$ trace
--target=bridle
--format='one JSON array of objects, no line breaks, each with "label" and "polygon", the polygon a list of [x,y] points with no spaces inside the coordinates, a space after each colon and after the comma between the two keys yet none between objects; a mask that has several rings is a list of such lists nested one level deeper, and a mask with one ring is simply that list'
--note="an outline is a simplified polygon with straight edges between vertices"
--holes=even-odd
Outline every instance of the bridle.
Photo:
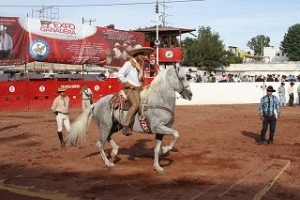
[{"label": "bridle", "polygon": [[178,73],[179,70],[177,70],[175,65],[174,64],[174,68],[178,79],[182,87],[182,91],[178,93],[182,96],[180,97],[185,99],[187,96],[187,89],[186,88],[190,86],[184,86],[183,82],[184,78],[185,77],[180,77]]}]

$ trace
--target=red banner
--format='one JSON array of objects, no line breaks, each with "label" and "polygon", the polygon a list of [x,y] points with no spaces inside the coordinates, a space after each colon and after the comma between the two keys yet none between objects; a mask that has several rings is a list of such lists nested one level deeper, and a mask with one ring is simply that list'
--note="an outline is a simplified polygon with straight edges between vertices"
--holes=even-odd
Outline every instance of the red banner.
[{"label": "red banner", "polygon": [[129,43],[131,47],[135,45],[144,43],[144,34],[139,32],[127,31],[87,25],[42,20],[24,17],[20,18],[14,17],[0,17],[0,66],[15,65],[20,65],[35,61],[52,63],[75,64],[92,64],[113,66],[117,67],[122,66],[127,57],[125,50]]}]

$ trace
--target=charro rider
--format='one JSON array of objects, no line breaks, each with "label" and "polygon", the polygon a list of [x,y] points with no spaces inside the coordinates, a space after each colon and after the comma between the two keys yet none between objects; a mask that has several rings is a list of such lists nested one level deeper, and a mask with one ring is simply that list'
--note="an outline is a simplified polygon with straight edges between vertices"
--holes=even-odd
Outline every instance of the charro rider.
[{"label": "charro rider", "polygon": [[117,72],[117,78],[122,82],[124,86],[124,90],[131,104],[131,107],[128,112],[124,124],[124,128],[122,129],[122,133],[127,136],[132,135],[131,129],[133,125],[134,121],[134,117],[138,110],[140,105],[140,93],[142,89],[141,86],[141,82],[144,82],[145,78],[142,75],[141,67],[142,63],[146,56],[152,53],[154,49],[150,47],[142,47],[141,45],[137,45],[132,49],[126,51],[130,57],[129,61],[125,62],[121,69]]}]

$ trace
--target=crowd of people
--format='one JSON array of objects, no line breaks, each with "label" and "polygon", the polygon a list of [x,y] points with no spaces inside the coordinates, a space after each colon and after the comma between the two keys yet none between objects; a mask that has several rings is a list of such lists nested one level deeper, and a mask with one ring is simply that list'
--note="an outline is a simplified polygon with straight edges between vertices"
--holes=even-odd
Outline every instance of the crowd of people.
[{"label": "crowd of people", "polygon": [[213,73],[209,74],[209,75],[205,72],[201,75],[196,73],[193,77],[190,68],[186,74],[187,80],[192,81],[198,83],[214,83],[219,82],[217,83],[244,82],[300,82],[300,75],[297,76],[293,75],[282,75],[278,74],[278,75],[274,74],[260,75],[245,75],[241,76],[236,74],[235,75],[230,73],[226,74],[225,73],[220,76],[217,76]]}]

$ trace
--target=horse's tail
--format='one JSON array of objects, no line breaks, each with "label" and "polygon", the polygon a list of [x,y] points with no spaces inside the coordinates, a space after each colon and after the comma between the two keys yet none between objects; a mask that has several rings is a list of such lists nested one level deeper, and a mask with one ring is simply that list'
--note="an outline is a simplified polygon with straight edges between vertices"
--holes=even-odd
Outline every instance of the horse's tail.
[{"label": "horse's tail", "polygon": [[92,104],[92,105],[81,113],[74,121],[71,125],[71,127],[67,137],[68,138],[66,139],[72,143],[77,143],[75,142],[79,139],[84,139],[86,134],[87,129],[89,126],[93,117],[93,112],[92,112],[95,106],[95,104]]}]

